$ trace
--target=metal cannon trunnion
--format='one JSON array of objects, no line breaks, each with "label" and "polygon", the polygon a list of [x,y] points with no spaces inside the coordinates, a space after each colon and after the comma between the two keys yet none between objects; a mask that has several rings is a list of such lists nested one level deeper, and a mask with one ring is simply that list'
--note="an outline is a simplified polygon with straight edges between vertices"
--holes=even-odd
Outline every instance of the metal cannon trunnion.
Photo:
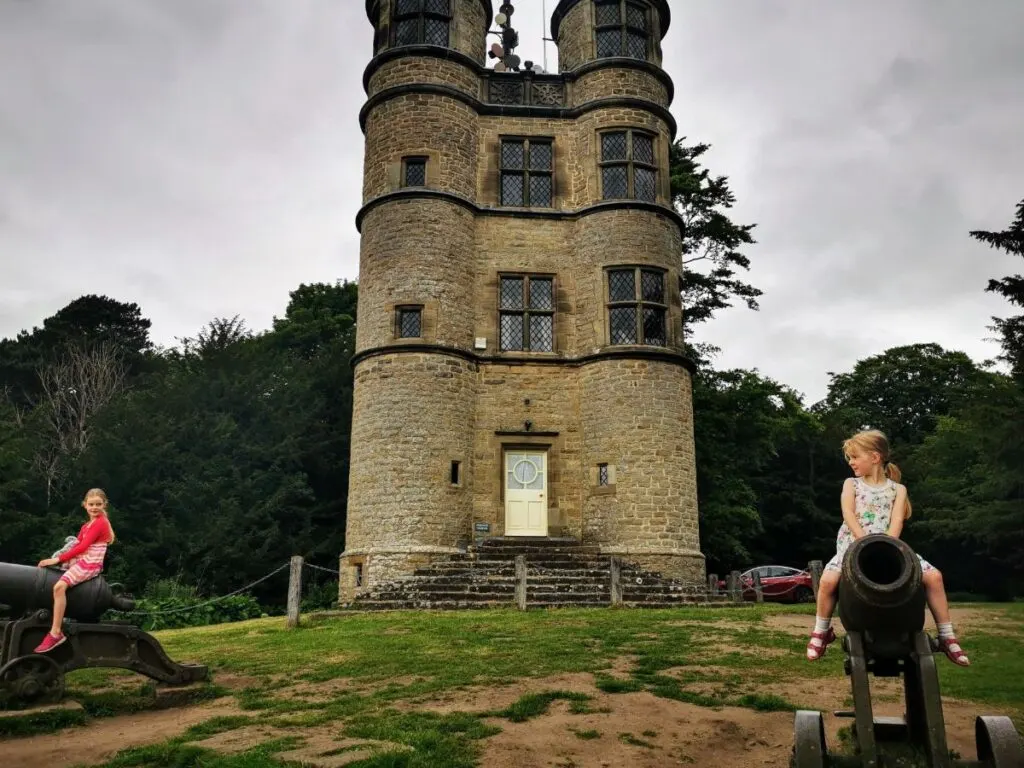
[{"label": "metal cannon trunnion", "polygon": [[[915,753],[931,768],[1024,768],[1024,751],[1011,719],[1003,716],[978,716],[975,724],[977,760],[952,758],[948,747],[935,656],[938,644],[923,630],[926,604],[920,561],[912,549],[902,540],[876,533],[857,540],[846,551],[839,586],[839,614],[847,634],[843,642],[845,673],[851,678],[854,704],[853,712],[836,712],[837,716],[853,718],[854,757],[828,754],[822,715],[820,711],[800,710],[795,715],[795,738],[791,768],[836,768],[843,766],[874,768],[908,764],[896,761],[895,753]],[[905,708],[904,717],[874,717],[868,677],[903,677]]]},{"label": "metal cannon trunnion", "polygon": [[99,620],[107,609],[130,611],[135,607],[134,601],[121,594],[100,575],[67,591],[67,607],[63,628],[67,641],[45,655],[32,653],[51,627],[52,590],[62,571],[0,562],[0,606],[4,606],[7,618],[0,618],[0,708],[52,703],[60,700],[64,692],[64,676],[74,670],[93,667],[121,668],[133,671],[165,684],[183,685],[208,679],[208,667],[194,664],[180,664],[170,660],[155,637],[128,622]]}]

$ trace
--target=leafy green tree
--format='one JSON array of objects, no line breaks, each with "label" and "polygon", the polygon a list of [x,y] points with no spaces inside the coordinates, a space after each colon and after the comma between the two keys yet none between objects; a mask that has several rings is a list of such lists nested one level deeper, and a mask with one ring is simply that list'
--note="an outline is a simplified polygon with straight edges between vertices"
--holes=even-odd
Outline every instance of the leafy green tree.
[{"label": "leafy green tree", "polygon": [[4,394],[0,391],[0,561],[16,561],[29,549],[28,542],[34,538],[35,521],[34,508],[30,493],[29,461],[32,453],[23,424],[23,415]]},{"label": "leafy green tree", "polygon": [[[719,573],[752,565],[753,556],[776,558],[765,545],[765,534],[777,539],[795,535],[807,538],[807,532],[821,525],[820,515],[813,507],[813,492],[807,483],[793,479],[800,465],[782,466],[778,459],[781,450],[798,451],[800,442],[813,436],[816,427],[803,408],[797,395],[790,389],[748,370],[717,371],[704,367],[695,378],[693,391],[698,492],[702,547],[710,570]],[[795,549],[784,556],[804,556]]]},{"label": "leafy green tree", "polygon": [[728,211],[736,202],[726,176],[713,177],[701,164],[701,159],[711,146],[707,144],[685,145],[681,139],[670,148],[671,193],[674,206],[685,222],[683,246],[683,284],[682,293],[685,321],[689,327],[708,320],[719,310],[731,306],[734,300],[742,300],[751,309],[758,309],[757,299],[763,292],[737,277],[737,270],[748,270],[751,262],[741,249],[755,243],[752,233],[756,225],[738,225],[729,218]]},{"label": "leafy green tree", "polygon": [[1005,599],[1024,592],[1024,390],[1008,377],[990,373],[976,393],[956,414],[939,418],[936,430],[915,453],[911,468],[919,480],[914,487],[915,511],[911,529],[919,533],[924,549],[944,571],[947,580],[953,587]]},{"label": "leafy green tree", "polygon": [[885,432],[897,452],[910,449],[921,442],[935,427],[938,418],[947,414],[971,392],[979,378],[979,369],[965,353],[946,350],[934,343],[895,347],[857,362],[851,373],[829,373],[831,379],[826,399],[817,410],[831,426],[833,436],[866,428],[877,428]]},{"label": "leafy green tree", "polygon": [[151,321],[143,317],[137,304],[120,302],[106,296],[86,295],[75,300],[44,320],[41,327],[19,333],[15,339],[0,340],[0,388],[6,387],[20,405],[34,405],[41,393],[39,371],[69,347],[84,350],[115,345],[132,376],[144,372],[154,349],[149,336]]},{"label": "leafy green tree", "polygon": [[[993,318],[995,331],[1000,332],[1003,351],[1002,357],[1010,366],[1012,375],[1024,384],[1024,314],[1006,318]],[[1024,256],[1024,199],[1017,206],[1015,219],[1007,229],[999,232],[976,230],[970,232],[971,237],[1012,255]],[[1024,276],[1019,274],[1005,277],[1000,280],[990,280],[986,290],[1001,295],[1017,307],[1024,308]]]}]

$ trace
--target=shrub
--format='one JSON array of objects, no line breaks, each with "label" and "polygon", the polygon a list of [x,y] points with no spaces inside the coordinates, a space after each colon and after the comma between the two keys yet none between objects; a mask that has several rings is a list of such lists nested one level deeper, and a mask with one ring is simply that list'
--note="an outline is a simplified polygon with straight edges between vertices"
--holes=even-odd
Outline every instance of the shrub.
[{"label": "shrub", "polygon": [[111,618],[132,621],[145,631],[209,625],[259,618],[264,612],[257,600],[249,595],[238,595],[224,598],[207,605],[212,598],[202,598],[194,595],[183,597],[142,598],[136,601],[135,611],[125,614],[111,610]]}]

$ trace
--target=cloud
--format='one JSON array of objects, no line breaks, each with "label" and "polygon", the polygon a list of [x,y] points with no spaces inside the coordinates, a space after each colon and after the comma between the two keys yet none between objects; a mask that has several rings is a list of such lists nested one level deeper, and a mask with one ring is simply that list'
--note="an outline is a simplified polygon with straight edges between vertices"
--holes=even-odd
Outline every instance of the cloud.
[{"label": "cloud", "polygon": [[[140,303],[160,344],[194,332],[212,317],[240,314],[255,328],[266,328],[299,283],[357,277],[359,246],[353,220],[361,197],[362,138],[356,117],[365,97],[360,76],[371,54],[372,34],[361,3],[353,0],[0,0],[0,199],[0,337],[31,326],[83,293],[97,292]],[[730,309],[696,334],[722,347],[721,365],[755,368],[818,399],[827,385],[826,371],[848,370],[856,360],[899,342],[932,341],[984,358],[996,353],[985,326],[1008,307],[983,291],[987,279],[1020,270],[1020,264],[969,240],[969,229],[1003,227],[1023,193],[1024,47],[1019,44],[1024,8],[1017,0],[991,0],[980,7],[950,0],[816,4],[793,0],[674,4],[664,66],[677,83],[673,111],[683,136],[714,145],[706,157],[712,173],[729,175],[737,198],[735,220],[758,223],[750,280],[765,291],[760,313]],[[515,16],[523,58],[543,62],[541,3],[520,0]],[[548,45],[548,70],[557,69],[556,50]]]}]

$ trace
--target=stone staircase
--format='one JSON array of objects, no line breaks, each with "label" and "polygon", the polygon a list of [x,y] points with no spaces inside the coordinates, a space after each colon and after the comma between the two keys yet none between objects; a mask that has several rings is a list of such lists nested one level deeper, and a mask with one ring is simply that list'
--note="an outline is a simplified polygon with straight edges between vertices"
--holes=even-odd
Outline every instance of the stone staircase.
[{"label": "stone staircase", "polygon": [[[489,538],[461,553],[418,569],[411,576],[382,584],[357,596],[347,608],[367,610],[408,609],[459,609],[513,606],[517,604],[517,586],[522,582],[517,574],[516,557],[522,555],[525,562],[526,607],[609,607],[612,603],[612,574],[611,557],[600,554],[599,546],[583,544],[573,538]],[[709,595],[706,585],[680,582],[620,561],[621,604],[626,606],[660,608],[685,605],[730,604],[726,594]]]}]

